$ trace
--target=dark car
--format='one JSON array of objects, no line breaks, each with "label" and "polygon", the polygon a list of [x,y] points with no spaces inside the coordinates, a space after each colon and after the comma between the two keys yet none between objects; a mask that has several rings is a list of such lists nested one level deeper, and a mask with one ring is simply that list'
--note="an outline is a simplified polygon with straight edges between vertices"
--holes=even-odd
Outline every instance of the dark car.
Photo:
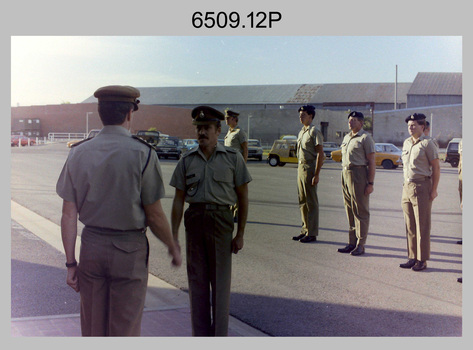
[{"label": "dark car", "polygon": [[180,139],[177,137],[168,136],[166,137],[160,137],[159,142],[156,146],[156,151],[159,158],[174,158],[178,159],[181,157],[182,149],[182,140],[180,146]]},{"label": "dark car", "polygon": [[199,144],[197,140],[198,139],[185,139],[181,142],[183,142],[183,148],[184,146],[183,153],[185,153],[190,150],[200,145]]},{"label": "dark car", "polygon": [[142,139],[155,147],[158,145],[160,138],[160,132],[156,131],[141,130],[136,133],[136,136],[140,137]]},{"label": "dark car", "polygon": [[448,144],[446,150],[446,155],[445,162],[450,163],[452,167],[458,167],[459,163],[459,144],[461,140],[461,138],[453,138]]}]

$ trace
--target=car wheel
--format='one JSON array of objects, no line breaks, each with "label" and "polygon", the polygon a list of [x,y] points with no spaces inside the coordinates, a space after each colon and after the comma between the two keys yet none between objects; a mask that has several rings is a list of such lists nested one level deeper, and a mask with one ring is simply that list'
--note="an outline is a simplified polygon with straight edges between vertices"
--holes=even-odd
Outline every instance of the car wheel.
[{"label": "car wheel", "polygon": [[270,157],[268,160],[269,165],[273,167],[275,167],[279,165],[279,158],[277,157]]},{"label": "car wheel", "polygon": [[456,159],[452,159],[451,163],[450,161],[452,167],[456,168],[456,166],[457,168],[459,164],[459,160],[455,158]]},{"label": "car wheel", "polygon": [[384,169],[393,169],[394,167],[394,165],[392,161],[387,159],[382,161],[382,165]]}]

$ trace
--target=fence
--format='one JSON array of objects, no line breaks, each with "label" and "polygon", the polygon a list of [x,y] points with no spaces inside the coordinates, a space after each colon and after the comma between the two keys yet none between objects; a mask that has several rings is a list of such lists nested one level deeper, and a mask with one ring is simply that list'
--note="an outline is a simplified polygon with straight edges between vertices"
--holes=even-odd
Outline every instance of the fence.
[{"label": "fence", "polygon": [[48,140],[51,142],[66,142],[72,140],[78,139],[79,140],[86,138],[87,134],[85,133],[48,133]]}]

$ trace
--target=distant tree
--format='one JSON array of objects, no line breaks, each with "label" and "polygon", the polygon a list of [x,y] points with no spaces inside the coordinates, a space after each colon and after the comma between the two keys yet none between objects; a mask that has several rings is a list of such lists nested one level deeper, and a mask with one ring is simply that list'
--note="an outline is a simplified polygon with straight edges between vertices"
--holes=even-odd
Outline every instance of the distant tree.
[{"label": "distant tree", "polygon": [[372,131],[373,126],[372,119],[371,117],[365,117],[364,120],[363,129],[367,131]]}]

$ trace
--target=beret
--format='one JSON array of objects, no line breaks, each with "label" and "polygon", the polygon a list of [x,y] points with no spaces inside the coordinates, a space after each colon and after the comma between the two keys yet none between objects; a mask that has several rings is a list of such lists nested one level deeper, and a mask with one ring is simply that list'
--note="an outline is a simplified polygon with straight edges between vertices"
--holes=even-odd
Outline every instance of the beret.
[{"label": "beret", "polygon": [[303,105],[305,106],[301,106],[298,110],[298,112],[305,111],[308,113],[312,114],[312,112],[315,116],[315,107],[311,105]]},{"label": "beret", "polygon": [[193,125],[206,125],[220,121],[224,120],[224,114],[221,112],[211,107],[207,106],[198,106],[192,110],[191,114],[193,119]]},{"label": "beret", "polygon": [[140,95],[140,91],[133,87],[129,86],[113,85],[105,86],[100,88],[95,91],[94,95],[98,100],[100,102],[104,101],[117,102],[130,102],[134,104],[134,111],[138,110],[138,104],[141,102],[137,99]]},{"label": "beret", "polygon": [[414,121],[425,120],[426,118],[426,116],[424,114],[420,113],[414,113],[406,118],[405,121],[407,123],[412,120]]},{"label": "beret", "polygon": [[364,119],[364,117],[363,113],[355,111],[352,111],[348,116],[348,118],[353,117],[361,119]]}]

